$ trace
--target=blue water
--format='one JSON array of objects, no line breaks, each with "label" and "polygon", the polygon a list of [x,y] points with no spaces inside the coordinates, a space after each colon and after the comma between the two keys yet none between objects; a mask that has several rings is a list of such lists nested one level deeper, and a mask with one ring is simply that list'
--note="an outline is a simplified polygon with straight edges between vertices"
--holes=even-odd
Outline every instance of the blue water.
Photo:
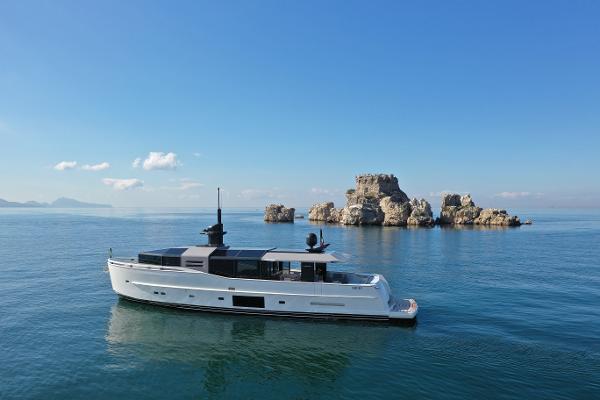
[{"label": "blue water", "polygon": [[[310,321],[193,313],[120,301],[113,292],[103,266],[110,246],[116,255],[132,255],[141,250],[198,243],[206,239],[197,232],[214,221],[214,213],[202,210],[0,210],[0,398],[86,399],[247,398],[265,399],[356,398],[366,399],[399,398],[459,399],[468,398],[585,399],[600,398],[600,211],[543,211],[520,213],[534,219],[535,225],[504,229],[420,229],[324,226],[325,235],[333,250],[355,255],[347,270],[384,273],[396,295],[415,297],[421,306],[417,325],[411,328],[372,323]],[[292,224],[263,224],[260,211],[225,212],[226,242],[237,245],[303,247],[305,235],[320,227],[303,220]]]}]

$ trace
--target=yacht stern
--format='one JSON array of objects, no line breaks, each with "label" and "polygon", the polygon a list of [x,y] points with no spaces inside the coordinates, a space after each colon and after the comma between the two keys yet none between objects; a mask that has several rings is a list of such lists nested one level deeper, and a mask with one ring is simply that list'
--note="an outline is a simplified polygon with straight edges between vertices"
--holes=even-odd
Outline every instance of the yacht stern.
[{"label": "yacht stern", "polygon": [[418,306],[417,302],[413,299],[398,299],[390,295],[389,306],[389,316],[390,320],[403,320],[407,322],[415,320],[418,312]]}]

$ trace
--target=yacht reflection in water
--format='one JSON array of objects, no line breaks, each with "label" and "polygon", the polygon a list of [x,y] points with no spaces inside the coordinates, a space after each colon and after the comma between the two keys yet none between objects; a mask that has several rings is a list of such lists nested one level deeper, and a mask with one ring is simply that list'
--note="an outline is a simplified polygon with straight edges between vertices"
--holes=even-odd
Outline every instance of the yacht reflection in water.
[{"label": "yacht reflection in water", "polygon": [[[368,322],[339,323],[326,321],[285,320],[260,317],[237,318],[230,315],[204,314],[160,308],[121,299],[112,307],[106,339],[110,353],[129,358],[133,355],[141,358],[142,362],[168,362],[190,365],[204,371],[204,390],[211,392],[222,392],[231,380],[247,379],[259,384],[270,382],[277,377],[287,376],[304,383],[329,382],[335,381],[351,365],[354,358],[379,358],[385,353],[386,343],[399,340],[398,336],[408,333],[412,328],[400,329],[396,327]],[[240,371],[244,371],[244,376],[240,378]]]}]

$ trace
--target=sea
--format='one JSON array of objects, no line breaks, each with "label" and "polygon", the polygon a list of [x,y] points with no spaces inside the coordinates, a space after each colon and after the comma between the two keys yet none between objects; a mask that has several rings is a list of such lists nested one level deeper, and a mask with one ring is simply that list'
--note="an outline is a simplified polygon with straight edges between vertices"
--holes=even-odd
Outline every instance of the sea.
[{"label": "sea", "polygon": [[0,209],[0,399],[600,399],[600,210],[510,210],[534,222],[518,228],[415,228],[321,225],[304,220],[275,224],[262,222],[262,209],[224,209],[225,242],[234,246],[304,248],[306,234],[322,230],[331,250],[348,255],[348,263],[332,268],[384,274],[396,296],[415,298],[420,306],[417,323],[412,328],[381,323],[322,321],[200,313],[140,304],[121,299],[112,291],[105,264],[111,248],[115,256],[135,256],[139,251],[206,242],[200,231],[216,220],[214,209]]}]

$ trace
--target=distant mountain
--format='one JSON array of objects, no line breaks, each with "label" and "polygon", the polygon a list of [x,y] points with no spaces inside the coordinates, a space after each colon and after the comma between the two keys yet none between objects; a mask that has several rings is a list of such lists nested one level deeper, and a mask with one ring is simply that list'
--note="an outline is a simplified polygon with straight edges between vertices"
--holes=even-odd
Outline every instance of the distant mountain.
[{"label": "distant mountain", "polygon": [[7,200],[1,199],[0,200],[0,207],[4,208],[23,207],[43,207],[48,205],[41,205],[40,203],[32,202],[23,203],[6,201]]},{"label": "distant mountain", "polygon": [[73,199],[62,197],[57,199],[51,203],[43,203],[32,201],[28,201],[23,203],[17,202],[11,202],[0,198],[0,208],[111,208],[112,206],[107,204],[103,204],[89,203],[83,202]]},{"label": "distant mountain", "polygon": [[60,197],[53,202],[48,206],[55,208],[110,208],[113,206],[106,204],[90,203],[82,202],[77,200],[64,197]]}]

